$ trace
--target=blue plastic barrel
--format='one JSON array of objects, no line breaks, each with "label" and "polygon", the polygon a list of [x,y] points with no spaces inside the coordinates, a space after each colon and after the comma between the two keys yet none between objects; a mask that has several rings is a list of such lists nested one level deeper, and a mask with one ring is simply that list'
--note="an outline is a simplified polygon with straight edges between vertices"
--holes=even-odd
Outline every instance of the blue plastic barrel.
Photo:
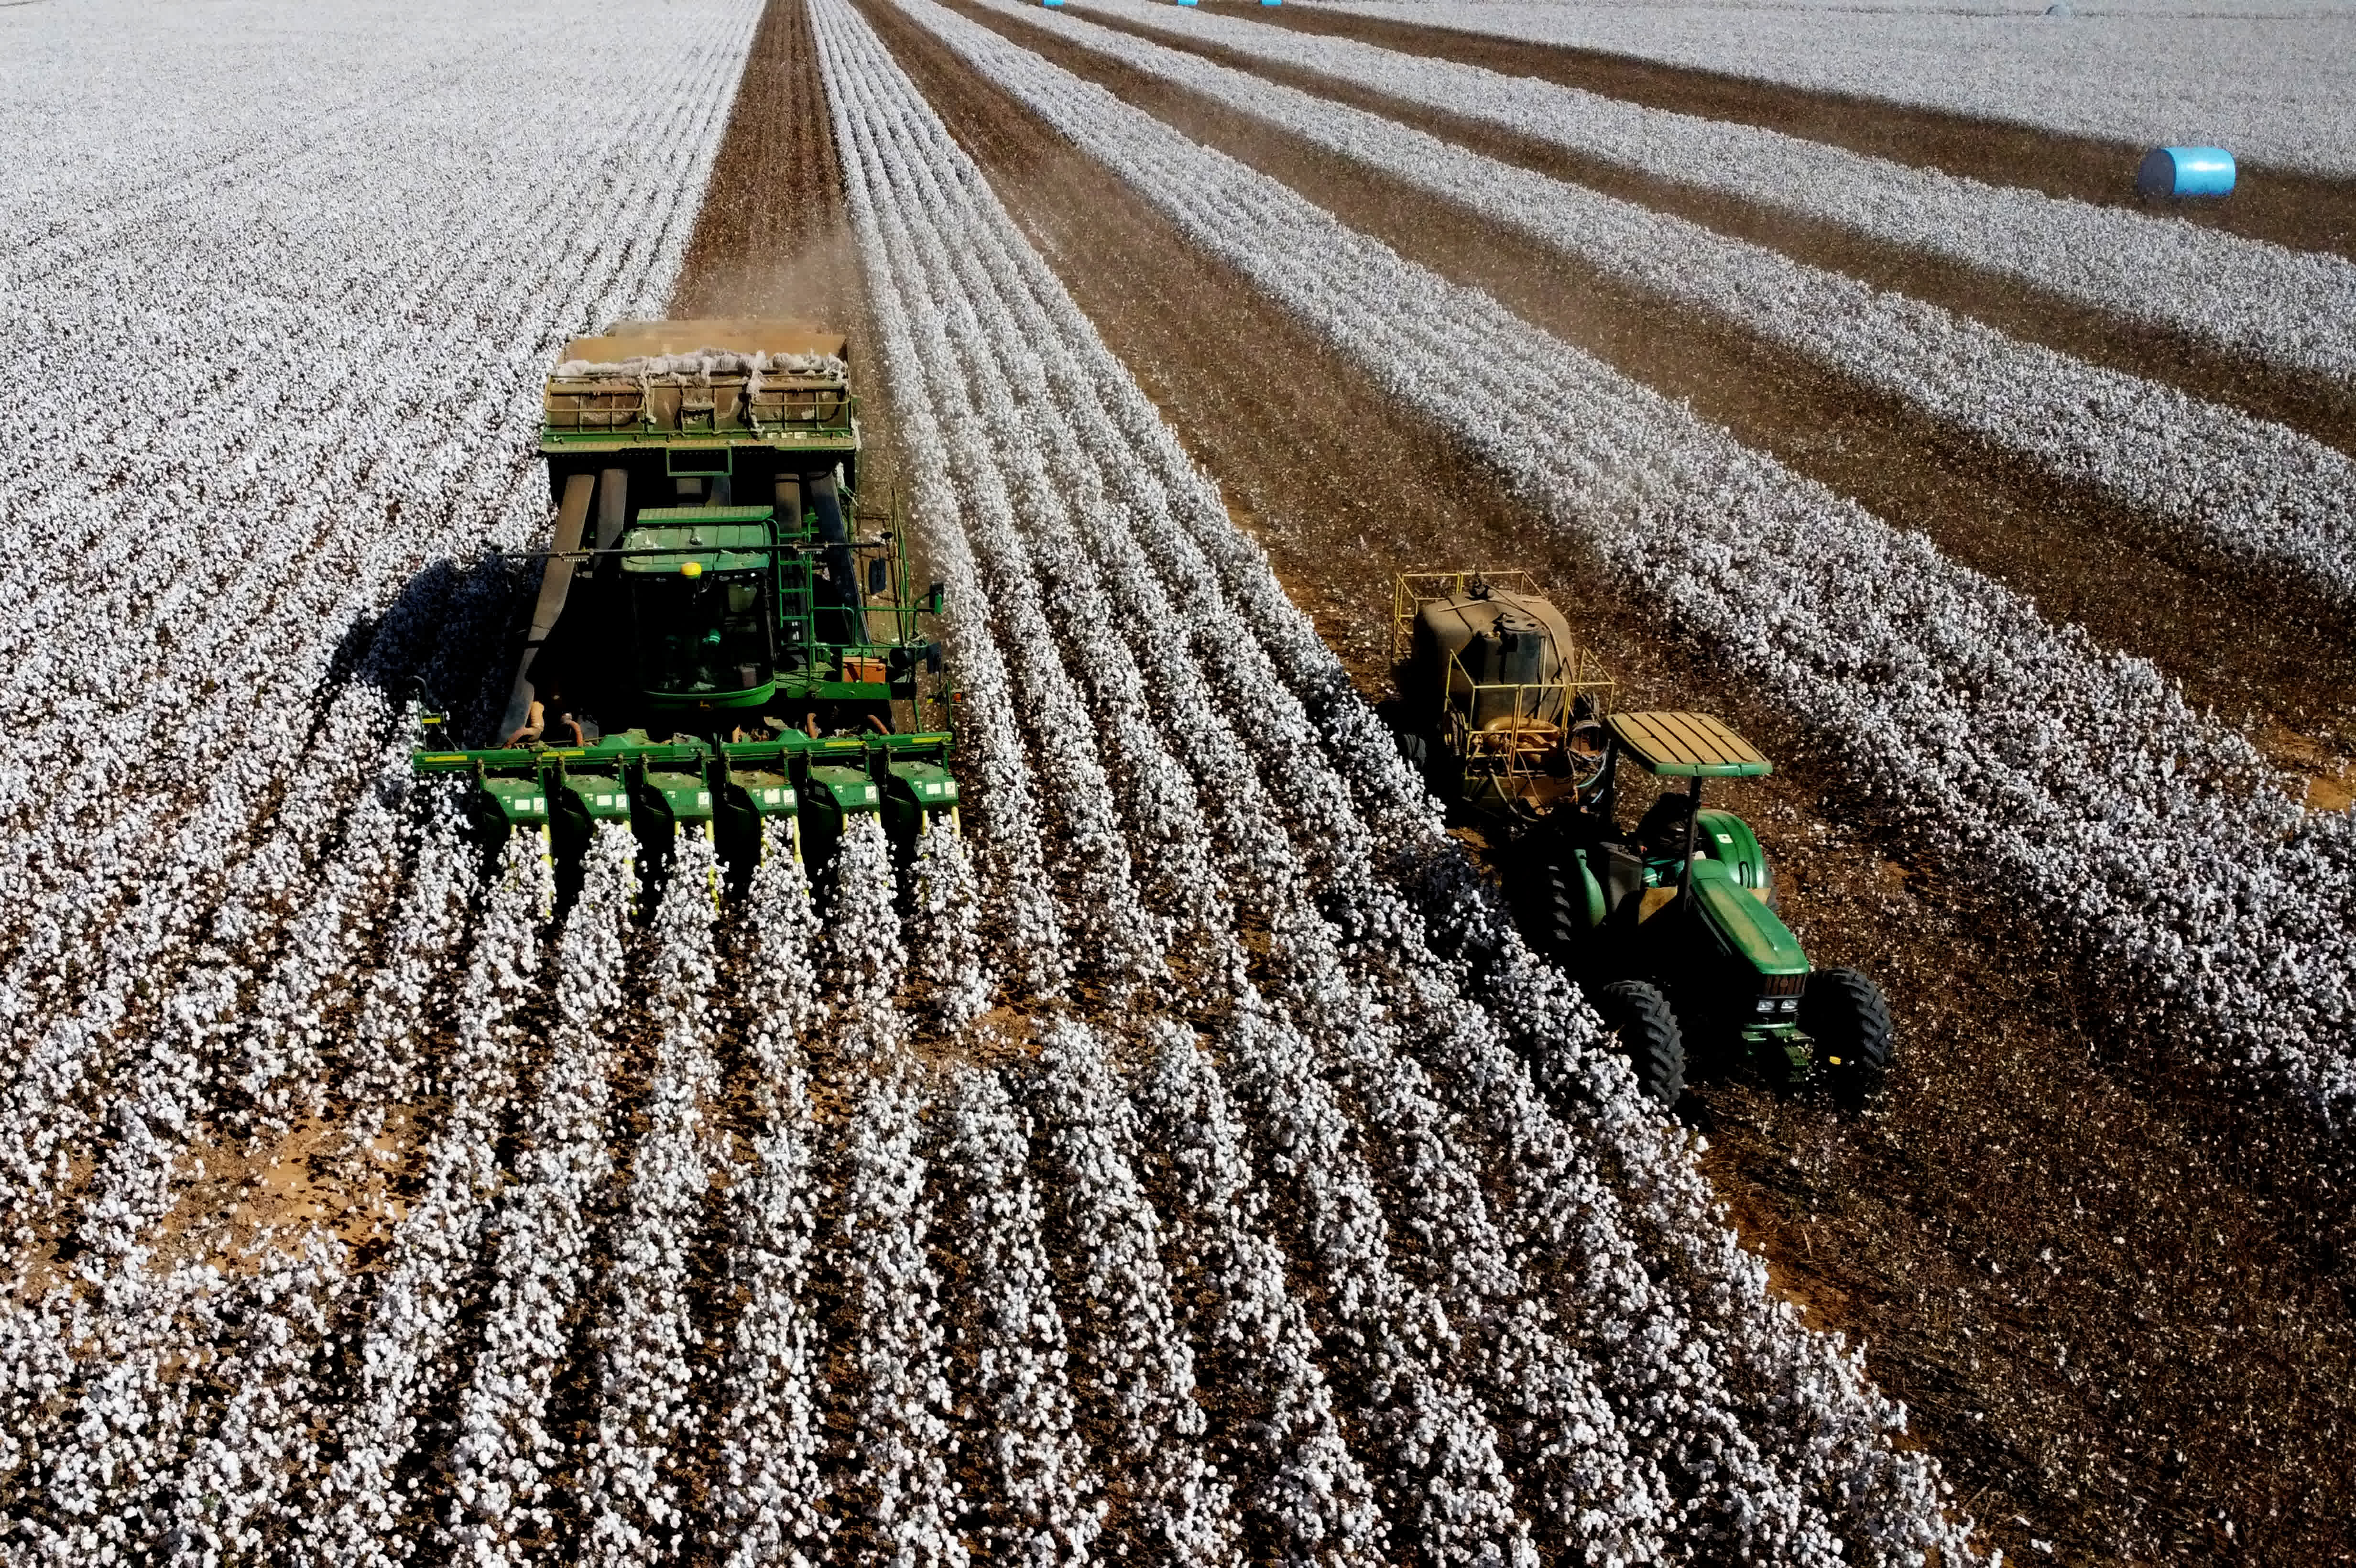
[{"label": "blue plastic barrel", "polygon": [[2232,154],[2219,147],[2158,147],[2147,154],[2138,169],[2137,187],[2140,193],[2148,197],[2219,197],[2228,195],[2234,187],[2236,169]]}]

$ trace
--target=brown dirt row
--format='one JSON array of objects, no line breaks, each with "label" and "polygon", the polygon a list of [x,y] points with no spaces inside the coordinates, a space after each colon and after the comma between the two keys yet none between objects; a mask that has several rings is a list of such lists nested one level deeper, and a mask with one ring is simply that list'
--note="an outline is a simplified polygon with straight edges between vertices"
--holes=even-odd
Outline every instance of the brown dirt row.
[{"label": "brown dirt row", "polygon": [[[875,341],[859,256],[848,219],[846,198],[811,28],[804,6],[794,0],[770,0],[760,21],[668,309],[672,317],[748,315],[792,316],[821,322],[845,331],[855,367]],[[864,446],[861,461],[862,507],[877,504],[897,477],[896,448],[880,364],[853,370]]]},{"label": "brown dirt row", "polygon": [[2356,741],[2356,628],[2345,612],[2311,595],[2290,606],[2280,577],[2202,549],[2081,485],[2061,480],[1898,398],[1858,384],[1808,357],[1613,278],[1546,244],[1269,123],[993,12],[972,8],[969,16],[1290,187],[1347,223],[1457,283],[1486,292],[1520,315],[1727,426],[1741,440],[1901,527],[1922,530],[1952,559],[2010,583],[2055,620],[2081,624],[2104,643],[2145,656],[2178,678],[2192,699],[2236,718],[2252,715],[2283,766],[2308,777],[2319,797],[2338,803]]},{"label": "brown dirt row", "polygon": [[2356,394],[2324,377],[2268,367],[2175,331],[2122,318],[1995,272],[1874,239],[1833,224],[1624,167],[1464,115],[1438,111],[1234,48],[1174,36],[1115,15],[1091,11],[1087,19],[1412,125],[1491,157],[1670,213],[1815,265],[1922,300],[2091,363],[2178,387],[2188,393],[2287,425],[2348,451],[2356,452]]},{"label": "brown dirt row", "polygon": [[669,305],[670,316],[782,315],[833,322],[865,313],[858,256],[844,213],[840,171],[808,19],[800,5],[771,3],[763,12]]},{"label": "brown dirt row", "polygon": [[2062,1560],[2097,1563],[2336,1562],[2356,1557],[2356,1531],[2332,1500],[2356,1483],[2347,1436],[2356,1351],[2345,1256],[2310,1231],[2347,1200],[2299,1136],[2239,1112],[2075,985],[2067,955],[1940,867],[1910,863],[1802,729],[1668,634],[1655,606],[1628,600],[1577,541],[1552,533],[1441,432],[1403,411],[1353,364],[1191,244],[1117,178],[968,69],[889,5],[862,7],[1115,352],[1129,365],[1370,695],[1388,688],[1382,624],[1393,570],[1471,562],[1525,563],[1548,577],[1626,685],[1625,699],[1714,707],[1766,745],[1781,766],[1743,802],[1779,857],[1791,915],[1821,962],[1862,964],[1891,989],[1909,1052],[1886,1104],[1862,1118],[1734,1083],[1705,1091],[1718,1130],[1708,1164],[1739,1223],[1815,1321],[1865,1335],[1872,1375],[1900,1399],[1996,1543],[2032,1561],[2031,1538],[2053,1541]]},{"label": "brown dirt row", "polygon": [[[1306,32],[1350,37],[1387,48],[1531,77],[1677,112],[1745,123],[1900,162],[2104,206],[2137,207],[2135,176],[2145,146],[1836,92],[1806,89],[1568,45],[1520,41],[1391,18],[1365,16],[1307,5],[1268,8],[1237,0],[1205,0],[1207,7]],[[2224,202],[2170,209],[2190,221],[2297,248],[2356,255],[2356,179],[2241,164],[2234,193]]]}]

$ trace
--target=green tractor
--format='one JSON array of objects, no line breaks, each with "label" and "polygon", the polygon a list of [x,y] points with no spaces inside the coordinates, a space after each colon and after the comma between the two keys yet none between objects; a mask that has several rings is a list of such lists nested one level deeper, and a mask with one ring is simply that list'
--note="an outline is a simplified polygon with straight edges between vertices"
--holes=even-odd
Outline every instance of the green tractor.
[{"label": "green tractor", "polygon": [[419,774],[467,777],[466,816],[477,840],[493,847],[519,829],[544,834],[562,873],[573,873],[598,822],[628,822],[651,873],[667,861],[679,832],[707,833],[737,881],[748,877],[776,819],[793,852],[822,864],[857,817],[877,816],[905,857],[924,831],[958,829],[958,788],[950,771],[953,698],[939,641],[926,629],[943,607],[940,587],[915,593],[896,516],[861,510],[855,493],[861,441],[841,336],[788,321],[626,323],[605,336],[575,340],[547,380],[541,443],[557,517],[536,600],[518,638],[510,698],[488,748],[452,747],[443,716],[423,712],[428,744],[412,758]]},{"label": "green tractor", "polygon": [[[1610,711],[1613,685],[1535,581],[1520,571],[1402,575],[1394,592],[1394,647],[1403,686],[1397,723],[1402,752],[1451,805],[1488,817],[1516,848],[1518,917],[1534,945],[1569,971],[1622,1045],[1644,1093],[1666,1107],[1683,1098],[1689,1060],[1708,1070],[1742,1061],[1780,1085],[1819,1080],[1850,1104],[1878,1093],[1890,1061],[1892,1029],[1885,1000],[1868,976],[1844,967],[1816,973],[1780,915],[1770,864],[1754,833],[1737,814],[1703,805],[1704,780],[1764,777],[1772,764],[1719,720],[1695,713]],[[1621,826],[1620,775],[1627,765],[1686,787],[1659,790],[1630,828]]]}]

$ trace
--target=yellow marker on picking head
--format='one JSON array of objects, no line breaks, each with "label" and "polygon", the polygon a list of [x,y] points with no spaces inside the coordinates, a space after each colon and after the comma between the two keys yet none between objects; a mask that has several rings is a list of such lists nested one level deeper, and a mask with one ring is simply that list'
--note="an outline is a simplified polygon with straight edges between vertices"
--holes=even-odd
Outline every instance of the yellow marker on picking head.
[{"label": "yellow marker on picking head", "polygon": [[699,561],[691,560],[681,564],[680,574],[684,577],[691,579],[701,577],[702,571],[702,564]]}]

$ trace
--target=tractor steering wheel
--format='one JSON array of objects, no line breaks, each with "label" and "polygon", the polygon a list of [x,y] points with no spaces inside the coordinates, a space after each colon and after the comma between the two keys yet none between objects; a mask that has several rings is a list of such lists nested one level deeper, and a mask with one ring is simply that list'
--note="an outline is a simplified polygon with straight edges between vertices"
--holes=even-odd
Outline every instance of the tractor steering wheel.
[{"label": "tractor steering wheel", "polygon": [[1583,794],[1604,775],[1612,762],[1615,742],[1603,724],[1588,719],[1573,724],[1564,739],[1564,752],[1569,762],[1572,787],[1575,793]]}]

